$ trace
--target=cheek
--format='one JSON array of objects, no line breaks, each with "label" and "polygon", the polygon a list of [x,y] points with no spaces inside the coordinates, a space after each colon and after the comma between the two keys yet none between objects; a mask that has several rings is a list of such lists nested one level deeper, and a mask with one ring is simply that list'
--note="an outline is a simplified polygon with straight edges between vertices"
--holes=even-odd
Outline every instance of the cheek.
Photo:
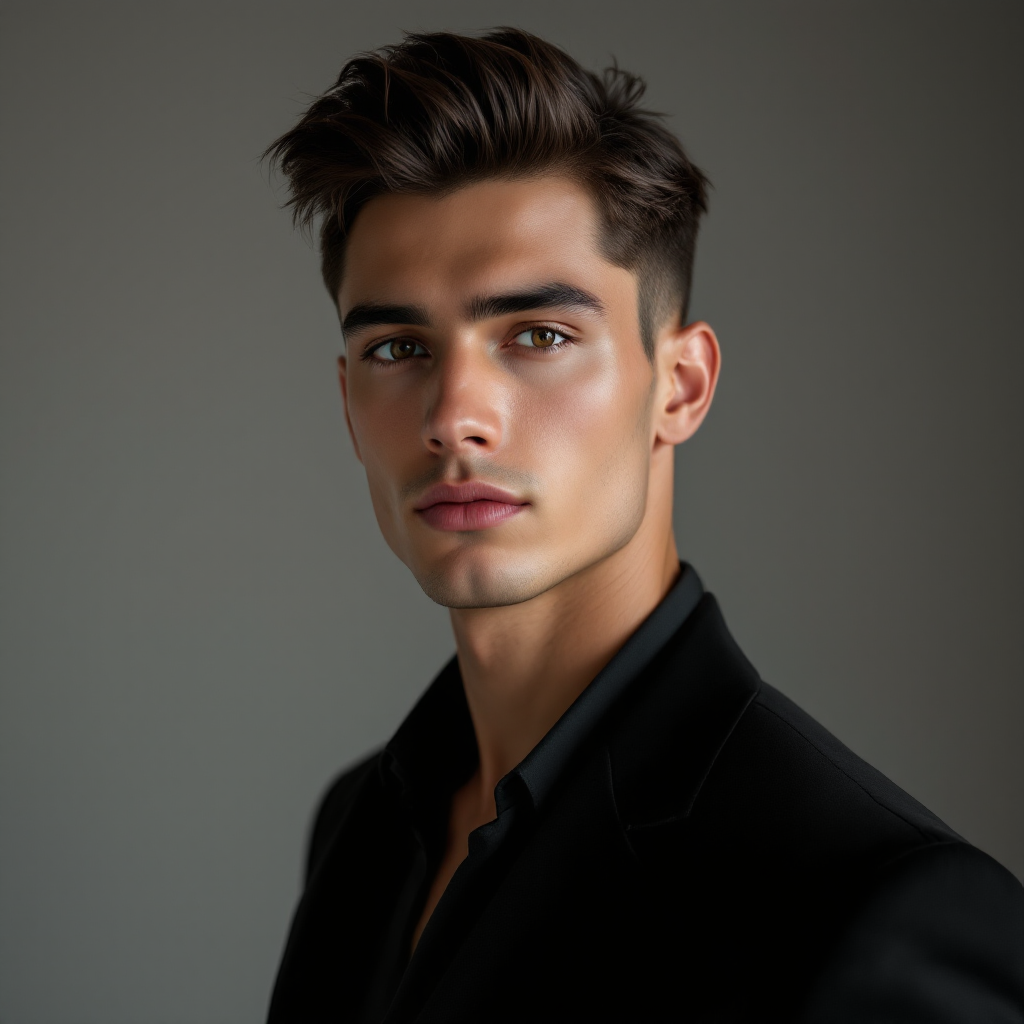
[{"label": "cheek", "polygon": [[558,494],[558,502],[593,505],[589,517],[600,516],[599,509],[635,502],[638,486],[645,495],[648,464],[649,381],[630,367],[619,366],[607,359],[549,387],[525,388],[516,404],[515,417],[521,435],[547,471],[540,474]]},{"label": "cheek", "polygon": [[416,411],[418,404],[414,395],[407,395],[394,390],[359,388],[350,390],[348,410],[354,436],[368,473],[373,469],[381,469],[391,465],[410,449],[409,438],[411,432],[416,433]]},{"label": "cheek", "polygon": [[406,476],[402,469],[417,446],[409,441],[417,434],[413,403],[393,398],[363,395],[356,391],[349,399],[349,416],[368,484],[370,496],[380,528],[389,542],[395,505],[399,501],[401,485]]}]

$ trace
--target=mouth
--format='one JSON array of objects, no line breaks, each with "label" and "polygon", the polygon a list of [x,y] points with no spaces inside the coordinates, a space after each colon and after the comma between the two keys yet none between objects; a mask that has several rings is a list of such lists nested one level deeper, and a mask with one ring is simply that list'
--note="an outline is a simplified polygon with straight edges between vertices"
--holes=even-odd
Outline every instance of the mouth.
[{"label": "mouth", "polygon": [[433,528],[444,531],[473,531],[494,527],[516,515],[529,506],[529,502],[497,487],[480,482],[469,481],[457,484],[438,484],[428,490],[417,503],[414,509],[415,513]]}]

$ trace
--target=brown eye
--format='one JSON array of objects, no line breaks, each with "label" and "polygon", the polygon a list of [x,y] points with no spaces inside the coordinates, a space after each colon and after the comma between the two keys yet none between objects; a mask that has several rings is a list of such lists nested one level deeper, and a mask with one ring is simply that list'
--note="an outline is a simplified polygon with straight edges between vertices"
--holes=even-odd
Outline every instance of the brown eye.
[{"label": "brown eye", "polygon": [[415,354],[416,344],[408,339],[400,339],[389,343],[391,357],[396,360],[407,358]]},{"label": "brown eye", "polygon": [[425,355],[426,351],[423,346],[411,339],[405,338],[399,338],[382,344],[372,351],[371,357],[379,361],[392,362],[405,360],[415,356]]},{"label": "brown eye", "polygon": [[548,327],[536,327],[522,331],[515,339],[516,344],[530,348],[558,348],[567,343],[569,339],[558,331]]}]

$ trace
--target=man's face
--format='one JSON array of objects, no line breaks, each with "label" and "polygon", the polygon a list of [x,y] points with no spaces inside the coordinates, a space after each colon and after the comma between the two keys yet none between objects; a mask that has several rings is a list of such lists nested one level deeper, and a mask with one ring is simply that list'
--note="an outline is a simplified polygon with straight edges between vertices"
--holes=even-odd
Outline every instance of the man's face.
[{"label": "man's face", "polygon": [[653,436],[651,417],[653,370],[639,336],[636,276],[600,256],[598,213],[587,191],[563,177],[548,176],[516,181],[484,181],[442,198],[388,195],[372,199],[357,216],[349,237],[339,303],[348,345],[341,378],[353,443],[365,468],[377,520],[387,542],[432,599],[450,608],[488,607],[522,602],[543,593],[621,549],[637,532],[645,513]]}]

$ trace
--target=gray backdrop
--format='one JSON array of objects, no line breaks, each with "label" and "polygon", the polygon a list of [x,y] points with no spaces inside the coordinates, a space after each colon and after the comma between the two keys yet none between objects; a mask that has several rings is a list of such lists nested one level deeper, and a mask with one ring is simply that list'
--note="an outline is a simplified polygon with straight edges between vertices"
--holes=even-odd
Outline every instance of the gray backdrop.
[{"label": "gray backdrop", "polygon": [[255,158],[357,50],[397,40],[400,28],[476,29],[511,22],[545,34],[594,67],[616,57],[648,78],[652,106],[664,110],[716,187],[698,255],[694,311],[719,329],[725,370],[710,420],[678,457],[679,546],[718,595],[735,634],[763,675],[980,847],[1024,874],[1022,723],[1022,7],[1017,3],[731,3],[291,2],[286,4],[6,3],[2,17],[2,647],[0,723],[0,1019],[4,1022],[255,1022],[262,1015],[297,891],[304,834],[316,797],[337,769],[385,739],[452,649],[445,613],[427,601],[378,537],[358,465],[349,451],[333,369],[339,333],[309,245],[293,232]]}]

